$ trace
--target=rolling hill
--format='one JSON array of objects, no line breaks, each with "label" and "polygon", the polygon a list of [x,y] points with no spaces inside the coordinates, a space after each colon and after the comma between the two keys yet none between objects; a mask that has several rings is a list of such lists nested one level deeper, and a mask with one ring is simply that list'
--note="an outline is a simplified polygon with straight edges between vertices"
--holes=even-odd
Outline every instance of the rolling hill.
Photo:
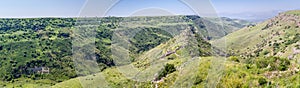
[{"label": "rolling hill", "polygon": [[[165,88],[172,87],[176,88],[189,87],[195,88],[212,87],[224,88],[231,87],[235,88],[248,87],[299,87],[300,83],[299,64],[298,60],[299,54],[294,52],[298,50],[299,36],[299,15],[300,11],[289,11],[280,14],[276,17],[259,24],[245,27],[222,38],[213,40],[209,43],[206,41],[209,36],[200,35],[206,32],[200,29],[205,27],[198,26],[190,27],[177,34],[168,40],[161,43],[154,47],[139,53],[136,53],[135,58],[132,63],[123,64],[110,68],[106,69],[102,72],[92,75],[77,78],[56,84],[52,87],[69,87],[73,84],[83,83],[84,85],[74,86],[78,88],[85,87],[93,87],[95,88],[100,86],[119,87],[145,87],[154,88],[161,87]],[[215,47],[228,52],[228,58],[222,57],[215,57],[211,50]],[[114,47],[118,50],[125,50],[129,49],[121,45],[120,47]],[[199,18],[189,17],[191,19],[196,23]],[[101,80],[101,84],[97,85],[93,85],[93,83],[98,81]],[[114,58],[119,58],[122,56],[126,56],[126,54],[120,54],[122,55]],[[292,51],[293,58],[288,58]],[[118,35],[124,34],[121,31]],[[222,45],[224,41],[227,45]],[[212,20],[210,23],[214,23]],[[161,35],[163,32],[159,32]],[[121,36],[116,38],[122,38]]]},{"label": "rolling hill", "polygon": [[255,57],[260,55],[267,56],[277,56],[284,57],[292,59],[295,58],[299,58],[299,39],[300,27],[299,29],[300,23],[300,17],[299,15],[300,11],[296,10],[297,11],[290,11],[282,13],[281,13],[277,16],[271,19],[261,23],[254,26],[249,26],[235,32],[226,36],[219,40],[213,41],[213,43],[223,42],[224,40],[227,42],[226,46],[221,48],[226,50],[230,53],[238,55],[243,55],[249,57]]},{"label": "rolling hill", "polygon": [[[107,69],[100,73],[94,75],[86,76],[85,77],[72,79],[55,85],[52,87],[64,87],[71,86],[70,83],[78,83],[78,81],[84,83],[83,85],[77,87],[77,88],[84,87],[94,87],[92,88],[101,87],[108,85],[111,87],[168,87],[172,86],[175,87],[179,87],[188,84],[192,86],[195,79],[189,79],[187,78],[195,76],[195,73],[191,72],[193,66],[197,67],[200,57],[210,56],[212,55],[211,50],[211,45],[200,36],[192,27],[186,29],[181,31],[181,33],[177,35],[165,42],[160,44],[159,45],[136,56],[134,61],[132,63],[126,64],[121,63],[116,66]],[[107,81],[102,81],[106,84],[89,85],[85,84],[91,84],[94,82],[99,81],[98,78],[103,78]],[[120,55],[124,56],[115,57],[114,60],[123,59],[130,59],[128,58],[121,58],[127,55],[119,51],[115,51]],[[123,46],[117,47],[115,45],[115,49],[120,50],[124,50]],[[114,61],[117,63],[119,61]]]},{"label": "rolling hill", "polygon": [[[230,57],[226,63],[227,68],[229,68],[224,71],[230,71],[225,73],[224,79],[225,85],[239,87],[251,87],[255,86],[276,87],[299,87],[299,54],[299,35],[300,31],[299,24],[300,21],[299,10],[294,10],[281,13],[277,16],[266,21],[253,26],[249,26],[237,31],[230,34],[220,39],[215,40],[211,41],[215,46],[222,50],[227,51]],[[226,45],[218,44],[226,41]],[[238,75],[238,78],[234,77]],[[248,81],[241,81],[246,80]]]},{"label": "rolling hill", "polygon": [[148,88],[173,87],[177,88],[188,87],[198,88],[209,87],[299,87],[300,76],[299,71],[299,28],[300,24],[299,15],[300,11],[295,10],[282,13],[275,17],[262,23],[254,24],[241,20],[225,18],[211,18],[195,16],[191,15],[187,16],[168,16],[146,17],[116,17],[94,18],[56,18],[22,19],[1,19],[0,22],[6,24],[0,26],[0,51],[1,57],[0,87],[42,87],[65,88],[83,88],[111,87],[115,88],[122,87],[144,87]]},{"label": "rolling hill", "polygon": [[[168,53],[171,55],[165,55],[166,58],[173,59],[177,58],[173,51],[178,52],[183,48],[175,42],[175,45],[169,43],[172,40],[177,41],[174,37],[181,39],[183,39],[175,36],[182,34],[181,31],[189,29],[198,29],[194,32],[201,30],[206,31],[210,28],[202,23],[206,23],[213,25],[221,26],[221,24],[216,21],[216,17],[212,20],[208,19],[195,16],[195,19],[188,16],[163,16],[159,17],[116,17],[94,18],[40,18],[8,19],[0,19],[1,24],[0,27],[0,70],[1,68],[0,77],[1,78],[0,87],[33,87],[37,86],[42,87],[48,87],[60,82],[74,78],[91,74],[96,74],[101,71],[106,71],[110,72],[109,69],[113,69],[120,64],[113,60],[114,58],[111,45],[114,45],[113,33],[119,33],[123,34],[136,32],[137,34],[133,36],[123,36],[119,39],[128,39],[128,43],[133,44],[128,49],[132,58],[127,64],[134,64],[144,70],[148,63],[143,60],[149,60],[136,57],[148,57],[151,62],[155,61],[151,50],[156,49],[162,51],[158,56],[163,57],[162,53]],[[212,39],[210,35],[204,32],[197,35],[197,42],[195,42],[197,48],[191,48],[200,53],[192,53],[196,56],[208,56],[212,53],[208,53],[210,48],[210,44],[204,40]],[[235,20],[227,20],[227,25],[222,25],[226,27],[236,29],[246,26],[243,22],[239,22]],[[162,72],[159,78],[174,72],[168,68],[166,72]],[[81,51],[88,52],[93,49],[94,53],[81,53],[81,52],[74,54],[73,52]],[[220,31],[216,34],[218,37],[226,35],[220,33],[224,31]],[[162,44],[170,44],[164,46],[166,48],[156,48],[164,45]],[[163,67],[166,63],[161,63],[157,66]],[[92,65],[79,64],[81,63],[92,63]],[[86,59],[76,59],[83,56]],[[91,66],[95,66],[91,69],[85,69]],[[174,67],[172,64],[165,68]],[[95,41],[88,40],[93,38]],[[202,44],[206,46],[200,46],[199,44]],[[94,34],[90,36],[88,33]],[[92,48],[90,45],[96,46]],[[42,70],[48,68],[50,70]],[[227,32],[233,32],[233,30]],[[118,83],[123,85],[123,83]]]}]

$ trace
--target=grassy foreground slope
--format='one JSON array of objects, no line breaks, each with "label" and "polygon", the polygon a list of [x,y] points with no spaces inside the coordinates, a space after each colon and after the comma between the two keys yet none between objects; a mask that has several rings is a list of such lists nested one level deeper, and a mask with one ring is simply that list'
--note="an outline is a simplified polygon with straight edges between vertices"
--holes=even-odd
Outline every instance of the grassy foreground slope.
[{"label": "grassy foreground slope", "polygon": [[[84,87],[93,88],[102,87],[107,84],[102,83],[106,81],[109,87],[122,87],[155,88],[180,88],[184,87],[201,88],[212,86],[213,85],[209,85],[209,80],[212,73],[210,68],[213,67],[212,63],[216,63],[214,59],[219,59],[221,58],[205,57],[197,58],[191,60],[183,67],[176,67],[176,71],[169,74],[161,80],[157,81],[146,81],[148,82],[133,81],[127,78],[122,74],[120,74],[116,68],[107,69],[103,72],[101,72],[102,76],[98,75],[98,74],[91,76],[82,77],[81,83],[92,84]],[[214,86],[219,88],[230,87],[236,88],[245,87],[299,87],[300,85],[299,80],[300,82],[300,73],[295,73],[291,71],[284,71],[284,74],[274,73],[274,77],[268,78],[267,74],[273,74],[267,69],[258,68],[255,64],[249,64],[241,63],[233,61],[226,61],[224,67],[225,69],[221,71],[221,75],[219,80]],[[76,80],[70,80],[60,83],[56,84],[53,88],[67,88],[72,85],[80,83],[78,82],[79,78],[76,78]],[[105,81],[102,79],[97,79],[105,75]],[[80,88],[83,86],[74,86],[71,88]],[[167,63],[181,62],[177,60],[176,60]],[[215,81],[217,80],[212,80]]]}]

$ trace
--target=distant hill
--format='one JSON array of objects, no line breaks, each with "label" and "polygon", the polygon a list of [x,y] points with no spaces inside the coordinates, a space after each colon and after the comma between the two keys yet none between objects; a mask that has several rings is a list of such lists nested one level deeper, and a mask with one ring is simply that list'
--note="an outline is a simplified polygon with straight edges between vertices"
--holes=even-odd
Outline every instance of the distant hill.
[{"label": "distant hill", "polygon": [[252,22],[259,23],[269,19],[276,16],[278,14],[285,11],[286,10],[272,10],[270,11],[253,12],[249,12],[245,11],[247,12],[235,13],[220,13],[220,15],[227,17],[235,18],[240,19],[246,20]]},{"label": "distant hill", "polygon": [[250,22],[245,20],[233,19],[228,18],[224,17],[217,18],[205,17],[201,17],[192,15],[190,16],[185,16],[190,19],[200,31],[203,36],[209,40],[213,39],[217,39],[227,35],[228,34],[240,29],[246,26],[254,24]]}]

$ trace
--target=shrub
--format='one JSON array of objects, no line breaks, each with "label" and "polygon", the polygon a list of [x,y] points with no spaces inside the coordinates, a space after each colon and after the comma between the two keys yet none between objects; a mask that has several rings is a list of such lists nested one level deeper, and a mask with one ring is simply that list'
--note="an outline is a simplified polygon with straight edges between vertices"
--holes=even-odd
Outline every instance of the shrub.
[{"label": "shrub", "polygon": [[288,66],[290,65],[290,61],[289,60],[285,58],[275,57],[263,57],[261,58],[257,58],[255,62],[256,66],[259,68],[265,68],[269,66],[269,65],[271,66],[269,70],[274,71],[274,70],[278,70],[282,71],[287,70]]},{"label": "shrub", "polygon": [[174,65],[173,64],[169,64],[167,63],[164,67],[159,73],[158,78],[157,76],[156,80],[162,79],[161,78],[166,76],[167,75],[176,71],[176,69]]},{"label": "shrub", "polygon": [[230,56],[229,59],[230,61],[239,62],[240,62],[238,57],[236,56]]},{"label": "shrub", "polygon": [[266,51],[263,51],[263,55],[266,55],[270,53],[268,50],[264,50]]},{"label": "shrub", "polygon": [[267,83],[267,80],[264,78],[260,78],[258,79],[259,85],[263,85]]},{"label": "shrub", "polygon": [[201,76],[196,76],[193,84],[196,85],[202,83],[204,81],[203,78],[199,77]]},{"label": "shrub", "polygon": [[[171,38],[172,38],[172,35],[166,31],[158,28],[141,28],[141,30],[133,36],[134,37],[130,39],[130,43],[131,42],[133,46],[131,47],[130,48],[131,52],[137,53],[141,53],[145,51],[147,51],[157,46],[162,43],[166,42],[167,41]],[[135,28],[134,30],[136,30]]]}]

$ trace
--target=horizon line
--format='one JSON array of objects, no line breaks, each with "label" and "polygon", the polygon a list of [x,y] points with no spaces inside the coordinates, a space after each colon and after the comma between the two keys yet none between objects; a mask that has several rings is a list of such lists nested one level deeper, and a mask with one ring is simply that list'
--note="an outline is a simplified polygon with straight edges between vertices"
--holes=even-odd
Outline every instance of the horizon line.
[{"label": "horizon line", "polygon": [[[128,16],[116,16],[112,15],[108,16],[36,16],[20,17],[0,17],[0,19],[7,19],[5,18],[12,19],[18,19],[33,18],[97,18],[112,17],[154,17],[169,16],[193,16],[206,17],[210,17],[208,16],[200,16],[196,14],[186,14],[180,15],[182,14],[178,14],[174,15],[144,15]],[[225,17],[227,16],[217,16],[220,17]],[[232,18],[233,17],[226,17],[228,18]]]}]

